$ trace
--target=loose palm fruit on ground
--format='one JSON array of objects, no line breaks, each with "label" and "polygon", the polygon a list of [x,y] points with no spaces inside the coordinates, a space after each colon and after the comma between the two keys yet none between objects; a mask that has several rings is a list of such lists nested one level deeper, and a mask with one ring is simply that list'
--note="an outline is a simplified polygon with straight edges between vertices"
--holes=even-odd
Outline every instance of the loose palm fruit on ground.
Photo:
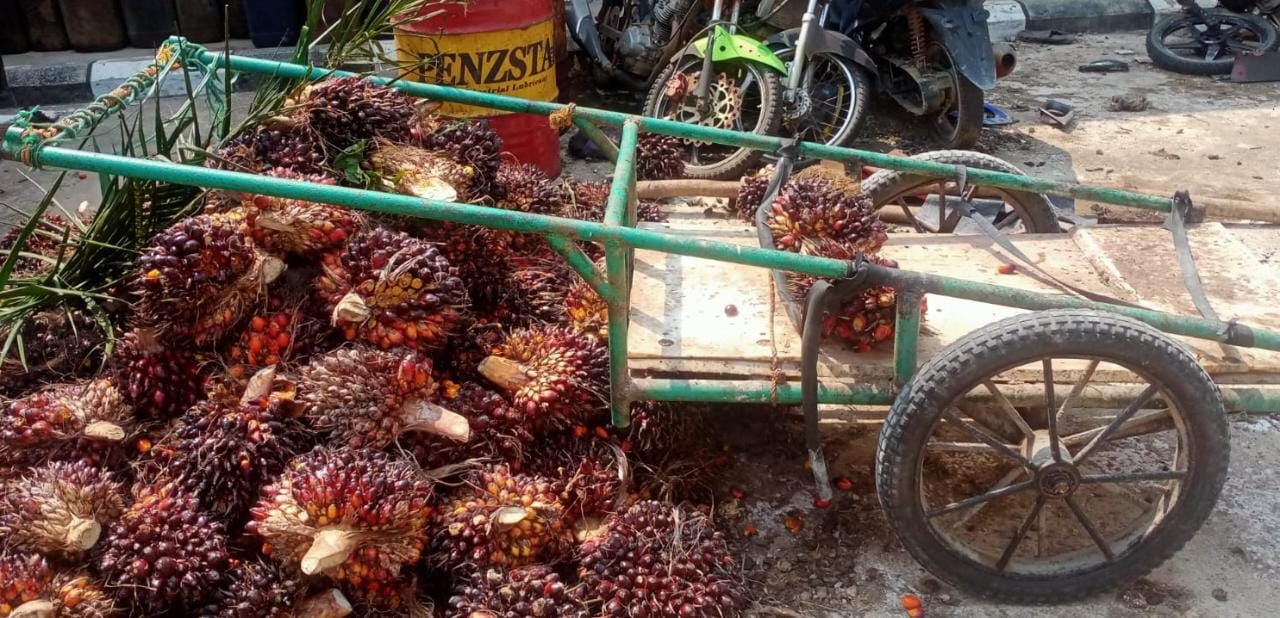
[{"label": "loose palm fruit on ground", "polygon": [[77,561],[99,541],[103,528],[119,517],[126,507],[122,486],[103,471],[84,463],[65,463],[55,462],[29,472],[3,485],[4,494],[0,496],[0,542],[12,548],[39,552],[48,556]]},{"label": "loose palm fruit on ground", "polygon": [[521,423],[523,417],[515,411],[502,395],[479,384],[471,382],[459,384],[445,380],[432,398],[433,402],[464,417],[469,425],[470,437],[468,441],[461,442],[436,433],[416,432],[402,437],[400,446],[412,455],[422,468],[431,469],[455,465],[468,460],[480,459],[507,461],[518,460],[527,444],[534,438]]},{"label": "loose palm fruit on ground", "polygon": [[201,509],[197,496],[168,487],[146,487],[141,490],[138,498],[109,529],[102,554],[97,561],[97,569],[122,599],[152,612],[200,607],[221,582],[229,563],[223,526]]},{"label": "loose palm fruit on ground", "polygon": [[429,559],[442,568],[502,566],[513,567],[554,560],[564,552],[569,538],[562,505],[554,491],[554,481],[539,477],[513,473],[506,465],[497,465],[476,471],[438,511],[433,521]]},{"label": "loose palm fruit on ground", "polygon": [[153,471],[149,474],[153,485],[170,485],[199,499],[201,508],[228,521],[239,521],[256,499],[262,486],[279,475],[289,460],[302,450],[308,433],[299,420],[302,408],[296,403],[294,385],[278,377],[272,367],[256,373],[243,393],[217,393],[194,406],[181,417],[173,430],[151,449]]},{"label": "loose palm fruit on ground", "polygon": [[379,140],[368,157],[366,164],[370,170],[378,175],[395,192],[422,198],[456,202],[473,202],[483,195],[475,168],[458,162],[444,154],[414,146]]},{"label": "loose palm fruit on ground", "polygon": [[419,353],[405,350],[393,352],[362,346],[339,349],[313,359],[302,371],[299,385],[301,402],[310,426],[328,435],[332,443],[358,448],[383,449],[408,432],[432,433],[452,441],[465,442],[471,438],[466,418],[436,403],[433,398],[438,386],[432,374],[432,361]]},{"label": "loose palm fruit on ground", "polygon": [[636,159],[636,172],[639,180],[657,180],[679,178],[685,176],[685,165],[684,156],[678,139],[670,136],[646,133],[640,136],[637,144]]},{"label": "loose palm fruit on ground", "polygon": [[480,373],[510,396],[516,410],[525,415],[527,426],[536,430],[548,427],[567,427],[603,409],[608,389],[608,351],[594,336],[576,332],[564,326],[544,325],[520,330],[510,334],[504,343],[482,362],[479,368]]},{"label": "loose palm fruit on ground", "polygon": [[449,601],[449,616],[453,618],[478,618],[484,616],[498,616],[516,618],[586,618],[591,615],[586,605],[579,598],[585,593],[579,588],[566,585],[560,575],[545,565],[533,565],[510,570],[486,569],[458,582]]},{"label": "loose palm fruit on ground", "polygon": [[564,208],[565,196],[561,187],[539,168],[530,164],[504,163],[498,169],[496,179],[498,202],[498,207],[505,209],[540,214],[553,214]]},{"label": "loose palm fruit on ground", "polygon": [[340,591],[332,589],[309,596],[300,578],[295,574],[287,573],[276,563],[250,561],[235,563],[209,601],[198,613],[199,618],[341,618],[352,613],[352,605]]},{"label": "loose palm fruit on ground", "polygon": [[377,84],[366,78],[352,76],[328,79],[305,86],[284,105],[293,109],[293,119],[315,131],[330,145],[340,150],[348,147],[360,140],[369,140],[377,137],[400,138],[407,135],[417,111],[416,99],[392,87]]},{"label": "loose palm fruit on ground", "polygon": [[877,252],[887,239],[887,234],[870,201],[863,196],[846,193],[829,180],[815,177],[788,181],[772,205],[768,220],[776,248],[811,255],[826,255],[830,252],[821,248],[823,243],[832,243],[851,253],[861,252],[872,253]]},{"label": "loose palm fruit on ground", "polygon": [[264,489],[246,530],[263,538],[263,553],[284,564],[298,567],[305,575],[326,575],[335,580],[363,584],[372,573],[394,579],[403,567],[419,560],[426,538],[433,484],[412,462],[369,450],[319,448],[292,461],[283,475]]},{"label": "loose palm fruit on ground", "polygon": [[[23,353],[21,358],[11,350],[0,368],[0,396],[16,397],[45,382],[72,378],[89,374],[100,366],[105,348],[106,337],[102,327],[89,311],[66,306],[36,313],[21,324],[17,336],[21,338]],[[9,340],[10,330],[0,328],[0,339]]]},{"label": "loose palm fruit on ground", "polygon": [[204,396],[202,381],[202,363],[189,346],[169,347],[162,344],[154,331],[142,327],[128,332],[117,341],[109,364],[114,382],[126,401],[140,417],[150,419],[170,419],[180,414]]},{"label": "loose palm fruit on ground", "polygon": [[654,501],[642,501],[610,519],[603,533],[583,543],[579,549],[581,580],[584,588],[594,596],[601,614],[608,616],[675,616],[706,617],[739,616],[745,604],[743,584],[722,535],[714,530],[708,518],[697,510]]},{"label": "loose palm fruit on ground", "polygon": [[403,346],[413,349],[435,349],[444,344],[449,335],[455,332],[469,304],[466,289],[456,270],[434,245],[381,227],[355,236],[344,250],[327,254],[324,258],[324,273],[317,282],[318,292],[327,304],[335,326],[341,329],[348,340],[364,339],[384,349]]},{"label": "loose palm fruit on ground", "polygon": [[38,392],[4,404],[0,416],[0,466],[32,466],[48,460],[83,461],[97,465],[114,465],[129,447],[128,442],[137,432],[133,411],[112,380],[102,379],[62,385],[51,385]]},{"label": "loose palm fruit on ground", "polygon": [[472,167],[477,171],[473,187],[481,194],[490,195],[494,192],[493,187],[501,160],[502,140],[486,121],[443,121],[433,119],[411,129],[412,142],[428,150],[442,153],[459,162]]}]

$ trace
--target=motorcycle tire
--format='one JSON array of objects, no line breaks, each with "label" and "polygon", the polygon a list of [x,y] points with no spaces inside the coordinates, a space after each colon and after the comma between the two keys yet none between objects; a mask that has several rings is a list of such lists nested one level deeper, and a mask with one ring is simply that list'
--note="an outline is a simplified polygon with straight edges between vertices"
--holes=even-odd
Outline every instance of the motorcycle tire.
[{"label": "motorcycle tire", "polygon": [[[1188,13],[1175,13],[1156,22],[1148,33],[1146,44],[1147,52],[1153,63],[1164,69],[1179,73],[1197,75],[1212,75],[1229,74],[1233,69],[1235,54],[1244,51],[1262,51],[1274,48],[1280,38],[1280,33],[1274,25],[1257,16],[1216,9],[1205,9],[1205,13],[1234,29],[1246,30],[1257,39],[1256,43],[1237,41],[1235,50],[1230,44],[1223,50],[1224,56],[1209,60],[1178,54],[1166,41],[1169,36],[1178,31],[1204,24],[1196,17]],[[1187,45],[1186,50],[1194,49],[1208,55],[1208,46],[1196,41],[1177,45]]]},{"label": "motorcycle tire", "polygon": [[[760,99],[757,111],[757,119],[753,127],[734,127],[733,129],[761,135],[776,135],[781,125],[782,117],[781,84],[777,74],[770,69],[751,62],[723,62],[716,65],[715,70],[722,73],[725,68],[738,69],[759,83]],[[763,157],[764,152],[748,148],[740,148],[718,160],[705,164],[687,160],[685,177],[693,179],[718,180],[738,180]],[[700,70],[703,59],[694,55],[686,55],[671,62],[659,75],[650,87],[643,109],[643,115],[651,117],[667,117],[662,114],[666,85],[677,71],[684,72]],[[685,141],[693,148],[698,148],[699,142]]]},{"label": "motorcycle tire", "polygon": [[[852,94],[850,104],[846,113],[839,114],[842,120],[836,132],[823,140],[813,139],[799,131],[794,131],[795,136],[805,141],[819,141],[830,146],[845,146],[859,133],[869,112],[874,91],[871,84],[871,80],[865,69],[848,59],[834,54],[820,53],[815,54],[806,61],[805,72],[800,88],[810,97],[811,105],[814,96],[812,80],[820,63],[828,63],[838,71],[844,87],[848,88]],[[795,48],[787,48],[777,52],[779,59],[790,66]],[[783,127],[792,130],[787,120],[784,115]],[[815,113],[810,108],[809,115]]]},{"label": "motorcycle tire", "polygon": [[985,117],[984,98],[984,91],[966,77],[953,69],[953,80],[955,84],[955,97],[954,118],[943,117],[952,113],[950,108],[935,116],[931,125],[931,133],[943,150],[968,150],[977,144],[981,134]]}]

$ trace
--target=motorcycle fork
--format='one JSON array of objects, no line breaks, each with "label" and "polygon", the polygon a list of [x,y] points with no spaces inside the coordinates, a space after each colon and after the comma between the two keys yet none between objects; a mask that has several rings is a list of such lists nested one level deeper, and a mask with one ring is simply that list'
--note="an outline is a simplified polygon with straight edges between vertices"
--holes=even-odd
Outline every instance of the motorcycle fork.
[{"label": "motorcycle fork", "polygon": [[[707,44],[704,50],[702,66],[694,92],[696,108],[700,114],[705,114],[709,110],[710,102],[707,97],[713,72],[713,55],[716,43],[716,28],[712,28],[708,36]],[[724,0],[714,0],[710,22],[713,24],[718,23],[722,18]],[[738,13],[738,3],[734,0],[729,0],[735,2],[733,12],[735,18]]]}]

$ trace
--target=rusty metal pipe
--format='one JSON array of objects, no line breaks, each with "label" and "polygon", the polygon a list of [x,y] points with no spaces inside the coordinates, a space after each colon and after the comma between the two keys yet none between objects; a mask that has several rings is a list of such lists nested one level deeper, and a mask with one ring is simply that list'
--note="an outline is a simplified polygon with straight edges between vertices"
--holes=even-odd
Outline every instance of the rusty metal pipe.
[{"label": "rusty metal pipe", "polygon": [[997,79],[1003,78],[1012,73],[1017,65],[1017,61],[1015,51],[1013,46],[1006,42],[997,42],[992,45],[996,74]]}]

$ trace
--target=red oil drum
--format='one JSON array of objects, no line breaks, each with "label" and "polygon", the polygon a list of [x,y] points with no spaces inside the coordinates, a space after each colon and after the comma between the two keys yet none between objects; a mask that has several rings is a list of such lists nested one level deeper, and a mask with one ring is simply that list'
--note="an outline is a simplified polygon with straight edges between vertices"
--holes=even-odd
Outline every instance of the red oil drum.
[{"label": "red oil drum", "polygon": [[[413,80],[536,100],[553,101],[558,94],[555,76],[555,31],[564,28],[563,21],[556,21],[552,3],[564,0],[472,0],[466,4],[429,4],[422,9],[423,18],[407,18],[397,27],[395,36],[398,58]],[[556,177],[561,169],[558,131],[551,127],[545,115],[505,114],[488,109],[446,103],[439,109],[442,115],[466,118],[489,118],[490,126],[502,137],[504,150],[522,162],[535,165]]]}]

